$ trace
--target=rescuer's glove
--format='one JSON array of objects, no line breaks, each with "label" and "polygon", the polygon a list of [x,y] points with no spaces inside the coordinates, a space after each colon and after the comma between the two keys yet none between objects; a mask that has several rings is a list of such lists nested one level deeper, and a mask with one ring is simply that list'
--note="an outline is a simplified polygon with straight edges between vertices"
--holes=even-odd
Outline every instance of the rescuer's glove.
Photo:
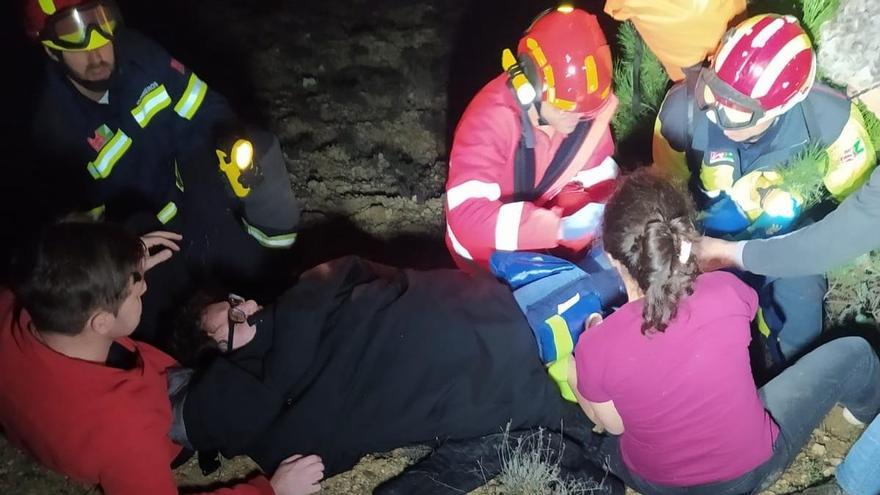
[{"label": "rescuer's glove", "polygon": [[589,203],[571,215],[562,218],[558,235],[559,239],[569,241],[579,239],[597,232],[601,224],[604,213],[605,205],[600,203]]},{"label": "rescuer's glove", "polygon": [[750,222],[747,216],[740,207],[730,196],[722,191],[719,195],[700,216],[700,220],[707,235],[721,237],[738,234],[747,228]]}]

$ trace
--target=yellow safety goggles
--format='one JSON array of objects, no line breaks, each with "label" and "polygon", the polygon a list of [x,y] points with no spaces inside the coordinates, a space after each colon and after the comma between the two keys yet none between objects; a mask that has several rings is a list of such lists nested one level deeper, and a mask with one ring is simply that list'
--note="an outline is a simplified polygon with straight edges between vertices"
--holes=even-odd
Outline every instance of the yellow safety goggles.
[{"label": "yellow safety goggles", "polygon": [[110,42],[121,23],[121,18],[114,4],[107,0],[98,0],[62,10],[50,16],[40,36],[43,44],[54,49],[66,51],[84,51],[96,49]]}]

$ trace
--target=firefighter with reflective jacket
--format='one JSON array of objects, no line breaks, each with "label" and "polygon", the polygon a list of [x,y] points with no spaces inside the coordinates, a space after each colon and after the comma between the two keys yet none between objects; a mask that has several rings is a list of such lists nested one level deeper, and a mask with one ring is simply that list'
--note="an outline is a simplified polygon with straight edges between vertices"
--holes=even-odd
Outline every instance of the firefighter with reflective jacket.
[{"label": "firefighter with reflective jacket", "polygon": [[[48,180],[61,186],[51,198],[60,210],[88,211],[95,217],[124,222],[139,233],[157,230],[177,231],[184,235],[181,259],[188,274],[218,278],[223,282],[256,282],[264,276],[280,270],[268,266],[278,250],[292,246],[300,213],[291,189],[279,143],[272,134],[242,127],[224,98],[211,90],[198,76],[150,40],[123,25],[113,0],[25,0],[25,23],[29,36],[41,43],[47,57],[33,124],[34,162]],[[168,286],[184,285],[169,274]]]},{"label": "firefighter with reflective jacket", "polygon": [[609,47],[595,17],[579,9],[563,7],[540,14],[520,40],[516,56],[506,49],[501,59],[505,72],[484,86],[467,107],[455,131],[446,190],[447,245],[459,267],[467,271],[485,270],[493,251],[532,251],[559,248],[570,260],[580,258],[596,236],[605,202],[619,171],[611,156],[615,149],[608,125],[618,103],[611,87],[612,62]]},{"label": "firefighter with reflective jacket", "polygon": [[[804,212],[798,185],[784,182],[785,167],[813,148],[825,149],[828,159],[826,171],[816,176],[833,199],[840,200],[864,183],[875,163],[875,154],[859,111],[845,96],[815,81],[816,61],[810,40],[795,18],[770,14],[749,18],[727,33],[710,66],[703,69],[693,85],[677,84],[668,93],[656,121],[653,148],[654,165],[683,180],[687,180],[702,210],[704,229],[710,234],[743,239],[776,236],[809,221],[810,211]],[[825,290],[824,276],[755,281],[761,285],[762,309],[758,324],[769,339],[770,350],[777,366],[794,359],[814,342],[822,327],[822,303]]]}]

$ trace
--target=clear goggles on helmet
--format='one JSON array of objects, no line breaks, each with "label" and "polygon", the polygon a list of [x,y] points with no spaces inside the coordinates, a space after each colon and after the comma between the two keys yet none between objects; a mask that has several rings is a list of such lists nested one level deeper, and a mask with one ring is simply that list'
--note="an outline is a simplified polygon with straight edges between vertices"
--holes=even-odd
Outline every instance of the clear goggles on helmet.
[{"label": "clear goggles on helmet", "polygon": [[765,111],[758,100],[744,95],[721,80],[711,68],[703,68],[698,76],[695,89],[695,97],[698,108],[708,114],[709,119],[724,129],[730,130],[747,128],[756,125],[765,115]]},{"label": "clear goggles on helmet", "polygon": [[97,48],[112,40],[116,31],[121,24],[121,17],[114,3],[107,0],[97,0],[62,10],[50,16],[40,36],[44,44],[52,48],[63,50],[89,50]]}]

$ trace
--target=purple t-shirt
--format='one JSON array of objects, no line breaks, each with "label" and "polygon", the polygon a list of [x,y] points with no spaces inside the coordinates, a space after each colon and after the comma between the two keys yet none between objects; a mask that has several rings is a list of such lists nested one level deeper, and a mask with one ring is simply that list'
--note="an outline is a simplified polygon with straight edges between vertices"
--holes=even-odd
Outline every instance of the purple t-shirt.
[{"label": "purple t-shirt", "polygon": [[650,482],[670,486],[690,486],[733,479],[769,460],[778,429],[758,397],[749,362],[750,323],[758,303],[756,293],[733,275],[725,272],[701,274],[695,282],[694,293],[680,302],[677,314],[664,332],[641,333],[642,300],[630,302],[581,336],[575,350],[579,391],[589,402],[600,403],[612,400],[621,417],[625,430],[620,439],[620,450],[625,463],[633,473]]}]

